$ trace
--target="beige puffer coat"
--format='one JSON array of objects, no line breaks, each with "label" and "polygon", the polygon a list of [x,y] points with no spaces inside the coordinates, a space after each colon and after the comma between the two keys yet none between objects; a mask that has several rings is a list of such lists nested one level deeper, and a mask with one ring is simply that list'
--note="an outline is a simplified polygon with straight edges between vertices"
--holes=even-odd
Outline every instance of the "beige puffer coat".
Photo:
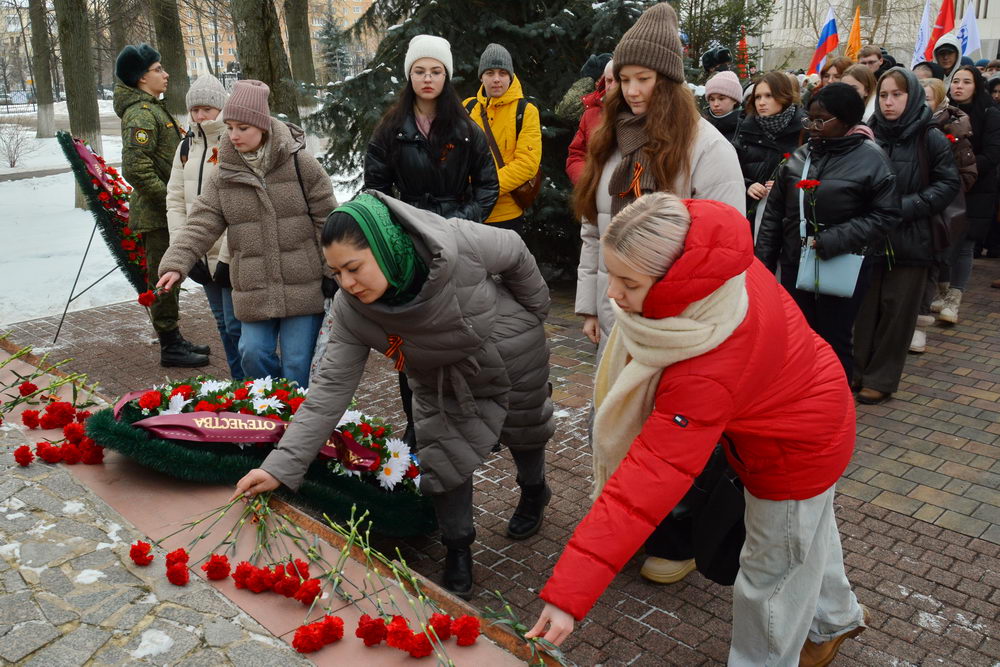
[{"label": "beige puffer coat", "polygon": [[[175,238],[187,223],[187,217],[196,200],[218,169],[220,139],[227,129],[221,117],[193,125],[175,153],[170,178],[167,184],[166,206],[168,227],[171,238]],[[208,250],[206,257],[210,272],[214,274],[222,252],[221,261],[228,263],[228,255],[225,251],[226,232]],[[189,146],[186,163],[181,161],[181,152],[186,140]]]},{"label": "beige puffer coat", "polygon": [[376,192],[370,192],[388,205],[394,217],[410,234],[430,273],[417,298],[405,305],[364,304],[341,289],[335,297],[333,327],[318,376],[311,383],[309,394],[276,448],[261,467],[291,489],[297,489],[307,469],[349,405],[364,371],[370,348],[385,354],[391,335],[401,336],[405,370],[414,393],[414,412],[423,494],[437,494],[453,489],[470,477],[498,440],[512,449],[530,450],[543,447],[555,430],[549,393],[549,354],[543,323],[550,306],[549,291],[530,252],[516,232],[456,219],[446,219]]},{"label": "beige puffer coat", "polygon": [[[220,143],[219,171],[206,185],[189,212],[187,225],[174,237],[159,266],[160,277],[168,271],[177,271],[184,277],[196,261],[228,230],[227,246],[231,260],[230,276],[236,317],[243,322],[321,313],[324,309],[321,282],[326,267],[319,240],[326,217],[336,206],[330,179],[317,160],[305,151],[304,132],[296,126],[272,118],[267,145],[269,169],[263,180],[254,173],[224,135]],[[301,185],[296,172],[296,159],[301,176]]]}]

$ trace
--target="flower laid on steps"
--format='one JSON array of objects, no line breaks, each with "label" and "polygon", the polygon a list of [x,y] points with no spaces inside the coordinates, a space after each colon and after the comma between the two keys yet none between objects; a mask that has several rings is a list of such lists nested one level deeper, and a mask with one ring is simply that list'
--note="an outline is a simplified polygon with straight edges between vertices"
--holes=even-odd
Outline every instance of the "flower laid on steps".
[{"label": "flower laid on steps", "polygon": [[202,565],[201,569],[206,573],[206,577],[211,580],[223,580],[229,578],[231,567],[228,559],[226,555],[211,554],[209,560]]},{"label": "flower laid on steps", "polygon": [[454,636],[459,646],[472,646],[480,634],[480,623],[478,618],[466,615],[453,619],[448,615],[440,613],[433,613],[428,621],[424,632],[413,632],[406,618],[400,615],[394,615],[388,625],[385,619],[380,617],[374,618],[366,614],[360,618],[355,636],[363,640],[366,646],[371,647],[385,641],[388,646],[407,652],[416,659],[431,655],[435,641],[438,645]]},{"label": "flower laid on steps", "polygon": [[139,566],[148,566],[154,560],[154,556],[151,552],[151,544],[142,541],[138,541],[131,545],[129,555],[132,561]]},{"label": "flower laid on steps", "polygon": [[167,578],[170,583],[177,586],[185,586],[189,581],[189,571],[186,563],[179,562],[167,566],[166,571]]},{"label": "flower laid on steps", "polygon": [[344,633],[344,626],[343,621],[340,617],[327,615],[322,620],[309,624],[301,626],[297,629],[293,639],[292,645],[299,653],[309,653],[317,651],[327,645],[341,640]]},{"label": "flower laid on steps", "polygon": [[19,466],[26,467],[33,461],[35,457],[29,446],[23,445],[14,450],[14,457]]}]

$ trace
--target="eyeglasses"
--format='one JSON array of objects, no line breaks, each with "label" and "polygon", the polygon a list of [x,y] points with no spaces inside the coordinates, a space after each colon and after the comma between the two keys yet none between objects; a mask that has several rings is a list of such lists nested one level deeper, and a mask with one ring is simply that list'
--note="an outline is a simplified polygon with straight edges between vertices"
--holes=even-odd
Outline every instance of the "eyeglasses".
[{"label": "eyeglasses", "polygon": [[837,120],[836,118],[824,119],[815,119],[807,118],[802,121],[803,128],[807,130],[812,130],[821,131],[826,124]]},{"label": "eyeglasses", "polygon": [[162,65],[158,65],[155,67],[151,67],[148,71],[156,73],[162,73],[165,71]]}]

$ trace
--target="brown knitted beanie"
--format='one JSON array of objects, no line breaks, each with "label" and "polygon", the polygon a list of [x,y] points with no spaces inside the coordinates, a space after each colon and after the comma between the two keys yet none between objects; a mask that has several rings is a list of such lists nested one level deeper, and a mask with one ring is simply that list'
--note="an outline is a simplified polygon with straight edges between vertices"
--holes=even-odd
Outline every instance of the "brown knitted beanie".
[{"label": "brown knitted beanie", "polygon": [[242,80],[236,82],[230,96],[222,110],[222,121],[233,121],[247,124],[265,131],[269,130],[271,125],[268,102],[269,88],[265,83],[255,80]]},{"label": "brown knitted beanie", "polygon": [[650,68],[669,79],[682,84],[685,80],[683,65],[682,48],[676,12],[670,4],[663,2],[652,7],[644,12],[637,21],[622,37],[612,54],[616,79],[622,67],[628,65],[637,65]]}]

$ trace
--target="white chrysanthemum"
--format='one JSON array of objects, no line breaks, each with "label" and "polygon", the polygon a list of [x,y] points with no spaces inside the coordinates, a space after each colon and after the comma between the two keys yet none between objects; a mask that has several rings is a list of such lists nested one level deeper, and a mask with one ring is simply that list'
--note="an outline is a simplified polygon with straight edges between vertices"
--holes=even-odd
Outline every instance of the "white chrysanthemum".
[{"label": "white chrysanthemum", "polygon": [[379,482],[382,487],[387,490],[391,490],[403,479],[406,467],[403,463],[392,459],[382,462],[377,472]]},{"label": "white chrysanthemum", "polygon": [[410,463],[410,447],[403,441],[396,438],[391,438],[386,441],[385,445],[389,453],[390,457],[401,465]]},{"label": "white chrysanthemum", "polygon": [[256,396],[262,396],[266,393],[271,391],[273,386],[273,381],[270,375],[269,375],[264,378],[258,378],[253,380],[250,387],[250,394]]},{"label": "white chrysanthemum", "polygon": [[252,401],[253,408],[258,414],[262,414],[269,410],[273,410],[278,411],[283,410],[286,406],[277,398],[272,396],[263,398],[259,397],[255,398]]},{"label": "white chrysanthemum", "polygon": [[180,414],[185,406],[191,403],[191,399],[185,399],[182,394],[175,394],[174,396],[170,397],[167,409],[164,410],[159,414],[166,415]]},{"label": "white chrysanthemum", "polygon": [[198,394],[199,397],[211,396],[215,396],[226,391],[230,388],[231,382],[229,381],[213,380],[204,380],[201,385]]},{"label": "white chrysanthemum", "polygon": [[340,420],[337,427],[338,429],[347,424],[354,423],[360,423],[364,416],[361,412],[354,410],[347,410]]}]

